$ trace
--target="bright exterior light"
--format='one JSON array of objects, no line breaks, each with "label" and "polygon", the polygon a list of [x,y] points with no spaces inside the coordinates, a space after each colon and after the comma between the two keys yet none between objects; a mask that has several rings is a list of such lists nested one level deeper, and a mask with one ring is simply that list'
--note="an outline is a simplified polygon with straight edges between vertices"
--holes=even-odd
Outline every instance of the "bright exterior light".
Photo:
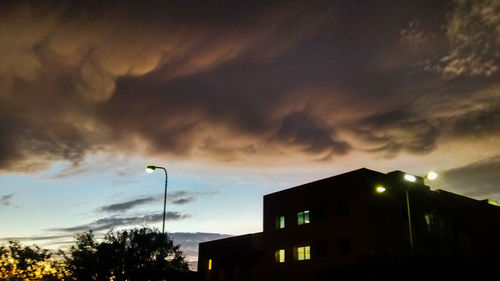
[{"label": "bright exterior light", "polygon": [[500,206],[498,202],[498,201],[490,199],[487,200],[488,204],[496,206]]},{"label": "bright exterior light", "polygon": [[407,181],[414,182],[416,181],[416,177],[414,176],[409,174],[405,174],[404,177],[405,180]]},{"label": "bright exterior light", "polygon": [[150,173],[155,172],[153,171],[157,168],[154,166],[147,166],[145,170],[146,170],[147,173]]},{"label": "bright exterior light", "polygon": [[379,186],[377,187],[376,188],[376,192],[378,193],[382,193],[386,191],[386,188],[382,187],[384,186]]},{"label": "bright exterior light", "polygon": [[431,180],[435,180],[438,176],[439,175],[435,172],[432,171],[427,174],[427,179]]}]

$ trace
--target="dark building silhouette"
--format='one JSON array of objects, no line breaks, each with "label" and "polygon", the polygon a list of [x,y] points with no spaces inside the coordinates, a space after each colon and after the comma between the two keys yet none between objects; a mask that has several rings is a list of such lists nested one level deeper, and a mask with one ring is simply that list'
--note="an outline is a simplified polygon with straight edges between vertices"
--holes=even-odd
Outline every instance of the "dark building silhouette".
[{"label": "dark building silhouette", "polygon": [[[464,259],[477,261],[500,262],[500,208],[487,200],[480,201],[441,190],[432,190],[425,185],[423,177],[414,177],[412,182],[404,179],[405,173],[397,171],[386,174],[364,168],[273,193],[264,196],[263,232],[200,243],[199,250],[198,270],[201,280],[219,281],[242,280],[315,280],[327,268],[354,265],[370,257],[398,256],[412,256],[426,252],[430,256],[460,257]],[[408,219],[407,193],[411,217],[412,235],[411,244]]]}]

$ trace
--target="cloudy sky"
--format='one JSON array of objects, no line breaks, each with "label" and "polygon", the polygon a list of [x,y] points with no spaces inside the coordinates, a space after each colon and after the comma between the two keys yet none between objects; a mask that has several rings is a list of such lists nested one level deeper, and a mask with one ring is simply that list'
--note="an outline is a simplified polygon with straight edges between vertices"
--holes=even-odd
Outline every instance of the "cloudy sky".
[{"label": "cloudy sky", "polygon": [[192,1],[3,1],[0,5],[0,219],[2,240],[16,238],[55,248],[69,242],[74,233],[91,228],[101,231],[143,225],[161,227],[164,173],[144,174],[145,165],[163,165],[169,172],[167,228],[191,256],[196,256],[196,242],[262,230],[262,195],[362,167],[385,172],[399,169],[418,175],[434,169],[442,175],[431,186],[477,198],[500,198],[500,1],[390,1],[332,1]]}]

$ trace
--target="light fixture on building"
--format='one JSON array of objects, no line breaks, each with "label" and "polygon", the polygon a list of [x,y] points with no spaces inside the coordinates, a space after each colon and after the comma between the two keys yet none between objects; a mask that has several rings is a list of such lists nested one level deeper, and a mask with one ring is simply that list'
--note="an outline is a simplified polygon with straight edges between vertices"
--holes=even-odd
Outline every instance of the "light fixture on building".
[{"label": "light fixture on building", "polygon": [[431,171],[427,174],[426,178],[430,180],[435,180],[438,176],[439,175],[435,172]]},{"label": "light fixture on building", "polygon": [[405,180],[410,182],[414,182],[416,181],[416,177],[412,175],[408,174],[405,174],[404,177]]}]

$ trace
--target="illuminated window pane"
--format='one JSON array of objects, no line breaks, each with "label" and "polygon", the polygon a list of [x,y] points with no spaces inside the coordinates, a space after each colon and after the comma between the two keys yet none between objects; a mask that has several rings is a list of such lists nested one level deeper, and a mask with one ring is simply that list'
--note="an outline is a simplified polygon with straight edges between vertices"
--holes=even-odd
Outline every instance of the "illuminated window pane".
[{"label": "illuminated window pane", "polygon": [[298,212],[298,225],[300,225],[304,224],[304,212]]},{"label": "illuminated window pane", "polygon": [[309,210],[305,210],[307,211],[302,211],[297,213],[297,221],[298,225],[306,224],[310,223],[310,219],[309,212],[310,214]]},{"label": "illuminated window pane", "polygon": [[285,216],[277,216],[275,220],[275,228],[277,229],[281,229],[285,228]]},{"label": "illuminated window pane", "polygon": [[304,247],[298,247],[297,250],[297,259],[300,260],[304,260]]},{"label": "illuminated window pane", "polygon": [[301,261],[304,260],[310,260],[310,246],[305,246],[301,247],[297,247],[296,250],[297,260]]},{"label": "illuminated window pane", "polygon": [[208,270],[212,270],[212,259],[209,259],[208,264]]},{"label": "illuminated window pane", "polygon": [[275,261],[279,263],[284,263],[285,261],[285,251],[284,249],[280,249],[275,252]]}]

